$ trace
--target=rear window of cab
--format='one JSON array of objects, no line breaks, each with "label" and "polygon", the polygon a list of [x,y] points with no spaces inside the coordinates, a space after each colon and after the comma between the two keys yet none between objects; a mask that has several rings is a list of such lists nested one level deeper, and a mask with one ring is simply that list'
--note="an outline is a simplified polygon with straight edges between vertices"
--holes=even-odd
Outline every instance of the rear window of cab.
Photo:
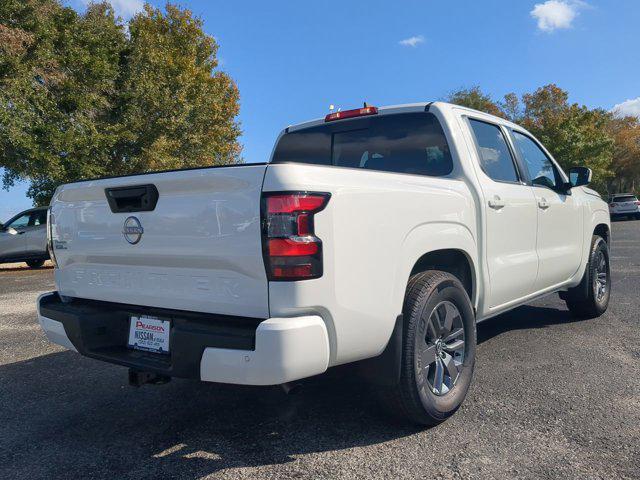
[{"label": "rear window of cab", "polygon": [[408,174],[436,176],[448,175],[454,168],[448,143],[438,119],[430,112],[415,112],[408,113],[371,116],[320,125],[287,133],[281,137],[274,152],[272,163],[285,163],[289,162],[363,169]]},{"label": "rear window of cab", "polygon": [[619,203],[628,202],[633,202],[637,201],[637,200],[636,196],[630,195],[626,195],[622,196],[617,196],[613,198],[612,202],[621,202]]}]

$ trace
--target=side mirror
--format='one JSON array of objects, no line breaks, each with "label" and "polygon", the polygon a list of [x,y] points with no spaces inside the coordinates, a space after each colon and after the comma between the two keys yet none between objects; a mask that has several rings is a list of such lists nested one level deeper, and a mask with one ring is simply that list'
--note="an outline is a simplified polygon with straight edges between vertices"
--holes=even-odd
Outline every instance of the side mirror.
[{"label": "side mirror", "polygon": [[12,235],[17,235],[18,233],[18,231],[11,227],[8,227],[6,230],[6,232]]},{"label": "side mirror", "polygon": [[572,187],[585,186],[591,183],[592,175],[592,170],[586,167],[572,167],[569,172],[569,176],[570,182]]}]

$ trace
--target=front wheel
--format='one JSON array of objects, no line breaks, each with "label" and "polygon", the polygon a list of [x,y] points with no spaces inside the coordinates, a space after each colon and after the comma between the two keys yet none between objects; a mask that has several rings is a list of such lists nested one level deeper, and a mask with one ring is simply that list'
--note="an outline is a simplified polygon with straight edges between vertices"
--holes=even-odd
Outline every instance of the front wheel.
[{"label": "front wheel", "polygon": [[400,383],[390,390],[388,396],[396,412],[416,423],[428,426],[433,426],[447,419],[460,407],[471,384],[475,362],[476,340],[475,318],[470,299],[460,281],[448,272],[432,270],[417,274],[409,280],[403,311],[404,325]]},{"label": "front wheel", "polygon": [[583,279],[579,286],[569,291],[566,297],[566,303],[570,311],[574,316],[582,318],[594,318],[600,316],[607,310],[611,292],[611,281],[608,244],[601,236],[593,235],[589,260]]}]

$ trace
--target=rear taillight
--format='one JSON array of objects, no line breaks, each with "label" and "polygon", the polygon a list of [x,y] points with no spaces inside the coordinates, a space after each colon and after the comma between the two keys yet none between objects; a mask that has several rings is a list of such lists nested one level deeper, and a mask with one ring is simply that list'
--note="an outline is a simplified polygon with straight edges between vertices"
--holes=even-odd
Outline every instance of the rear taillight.
[{"label": "rear taillight", "polygon": [[53,246],[53,226],[55,219],[51,211],[51,208],[47,208],[47,249],[51,260],[55,268],[59,267],[58,266]]},{"label": "rear taillight", "polygon": [[263,224],[263,247],[265,264],[269,280],[285,280],[290,281],[317,278],[322,276],[323,267],[322,256],[322,241],[315,236],[314,225],[314,215],[323,209],[329,200],[330,194],[326,193],[292,192],[263,194],[262,206]]},{"label": "rear taillight", "polygon": [[640,206],[640,201],[636,201],[635,204]]}]

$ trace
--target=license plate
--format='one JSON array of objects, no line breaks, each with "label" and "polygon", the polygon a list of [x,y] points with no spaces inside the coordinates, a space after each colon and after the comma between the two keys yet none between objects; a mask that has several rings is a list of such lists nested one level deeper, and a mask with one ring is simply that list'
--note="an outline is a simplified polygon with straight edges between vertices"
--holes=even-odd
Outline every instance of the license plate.
[{"label": "license plate", "polygon": [[170,322],[167,320],[162,320],[156,317],[142,316],[130,316],[130,322],[129,337],[128,344],[130,348],[158,353],[168,354],[170,351],[169,338],[170,340]]}]

